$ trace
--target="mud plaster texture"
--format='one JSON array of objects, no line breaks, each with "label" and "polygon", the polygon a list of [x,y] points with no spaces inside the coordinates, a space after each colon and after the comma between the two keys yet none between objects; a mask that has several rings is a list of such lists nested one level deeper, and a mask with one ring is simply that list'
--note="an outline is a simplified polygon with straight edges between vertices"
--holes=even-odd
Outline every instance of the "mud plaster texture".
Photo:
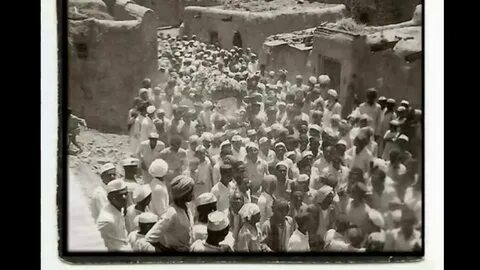
[{"label": "mud plaster texture", "polygon": [[[101,20],[90,17],[86,19],[70,19],[68,23],[68,102],[74,114],[86,119],[88,126],[106,132],[126,132],[127,113],[132,104],[133,98],[137,95],[142,80],[147,77],[152,78],[152,85],[156,85],[157,77],[157,49],[156,16],[152,10],[135,4],[131,1],[124,1],[118,0],[113,3],[93,6],[103,12],[107,12],[116,20]],[[82,5],[77,5],[78,13],[82,14],[82,9],[86,2],[103,2],[90,0],[77,0],[71,2],[72,7],[82,1]]]},{"label": "mud plaster texture", "polygon": [[[363,100],[367,88],[376,87],[380,95],[393,98],[398,101],[405,98],[415,107],[422,107],[423,80],[422,75],[423,62],[421,57],[422,51],[422,27],[418,14],[421,14],[421,6],[417,6],[417,11],[412,20],[406,22],[379,27],[365,28],[370,34],[362,34],[337,31],[324,31],[320,27],[313,35],[313,45],[310,49],[306,49],[304,44],[297,44],[286,38],[284,42],[281,37],[276,37],[277,41],[273,41],[271,36],[266,43],[265,52],[268,52],[267,70],[277,70],[285,67],[289,71],[288,76],[291,81],[298,74],[302,74],[306,81],[311,74],[317,76],[326,73],[332,76],[325,66],[325,59],[332,60],[340,65],[339,78],[331,78],[339,82],[335,88],[339,93],[339,97],[344,107],[343,118],[351,111],[353,104],[353,94],[355,93],[359,100]],[[378,87],[377,78],[383,78],[383,87]],[[373,51],[374,47],[380,47]],[[353,74],[357,75],[355,80]]]},{"label": "mud plaster texture", "polygon": [[195,34],[199,40],[206,42],[210,42],[211,33],[217,32],[218,36],[218,40],[222,48],[232,48],[234,32],[239,31],[242,41],[242,47],[249,47],[254,51],[259,53],[260,62],[262,62],[262,45],[268,35],[298,30],[316,26],[323,22],[328,21],[334,22],[344,16],[345,5],[328,5],[322,4],[322,8],[294,9],[279,9],[274,11],[254,12],[239,10],[227,10],[222,7],[186,7],[184,16],[184,34],[189,35]]},{"label": "mud plaster texture", "polygon": [[216,6],[222,4],[223,0],[135,0],[136,3],[140,5],[154,10],[158,21],[158,26],[169,26],[178,27],[182,23],[184,16],[184,8],[188,6],[203,6],[201,7]]}]

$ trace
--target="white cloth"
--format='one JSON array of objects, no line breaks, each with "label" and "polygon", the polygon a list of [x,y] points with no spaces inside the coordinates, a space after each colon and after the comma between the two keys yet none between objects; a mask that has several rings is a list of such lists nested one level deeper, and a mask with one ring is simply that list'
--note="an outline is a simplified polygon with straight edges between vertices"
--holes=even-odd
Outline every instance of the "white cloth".
[{"label": "white cloth", "polygon": [[357,155],[356,150],[356,146],[353,146],[353,147],[346,151],[346,162],[350,170],[351,169],[356,167],[361,169],[365,173],[369,172],[370,166],[370,161],[373,161],[373,156],[371,152],[366,148],[368,147],[363,148]]},{"label": "white cloth", "polygon": [[142,121],[141,123],[140,134],[140,141],[142,142],[146,140],[148,140],[150,133],[155,132],[156,134],[156,128],[154,124],[152,119],[150,117],[146,116]]},{"label": "white cloth", "polygon": [[134,252],[155,252],[155,248],[149,243],[145,240],[145,235],[140,234],[138,231],[132,231],[128,236],[128,240]]},{"label": "white cloth", "polygon": [[102,186],[99,186],[93,191],[90,206],[91,212],[94,219],[96,221],[102,209],[108,204],[107,193],[105,189],[103,184],[100,185]]},{"label": "white cloth", "polygon": [[185,210],[174,204],[163,214],[159,220],[150,230],[145,237],[148,242],[154,243],[159,242],[166,247],[178,250],[189,250],[191,238],[191,229],[193,225],[193,216],[190,209]]},{"label": "white cloth", "polygon": [[287,251],[300,252],[310,251],[310,247],[309,242],[308,233],[304,234],[297,229],[296,229],[293,233],[288,242],[287,249]]},{"label": "white cloth", "polygon": [[151,182],[152,176],[148,173],[148,169],[153,161],[158,158],[159,158],[161,153],[165,148],[165,144],[162,142],[158,140],[156,146],[152,149],[150,145],[150,141],[148,140],[144,140],[139,146],[136,155],[140,162],[140,163],[144,163],[146,167],[146,170],[142,169],[142,179],[145,184],[147,184]]},{"label": "white cloth", "polygon": [[260,210],[260,224],[262,224],[267,220],[273,215],[273,211],[272,208],[274,199],[271,195],[265,192],[262,192],[259,197],[258,200],[257,205],[259,206]]},{"label": "white cloth", "polygon": [[211,193],[213,193],[217,199],[217,210],[223,212],[227,215],[228,215],[228,211],[230,204],[230,199],[231,191],[229,187],[225,186],[222,182],[219,182],[213,186],[211,190]]},{"label": "white cloth", "polygon": [[126,212],[127,212],[125,216],[125,223],[127,232],[130,233],[139,229],[138,226],[138,218],[137,218],[142,212],[136,209],[135,206],[136,205],[132,205],[128,207]]},{"label": "white cloth", "polygon": [[131,251],[131,248],[128,242],[124,216],[123,216],[122,212],[115,208],[112,204],[108,203],[102,210],[99,215],[97,221],[97,227],[100,232],[108,251]]},{"label": "white cloth", "polygon": [[213,186],[213,169],[211,165],[211,163],[209,159],[205,159],[203,162],[199,163],[197,169],[196,169],[192,178],[194,179],[195,183],[194,189],[194,193],[195,197],[199,197],[197,196],[203,193],[208,192],[209,192]]},{"label": "white cloth", "polygon": [[149,205],[150,211],[160,217],[162,214],[166,212],[169,206],[169,196],[166,184],[164,182],[154,178],[150,183],[151,191],[152,189],[151,197],[151,201]]},{"label": "white cloth", "polygon": [[367,104],[369,103],[363,102],[365,103],[360,104],[358,109],[361,115],[362,114],[367,114],[372,120],[369,124],[369,126],[373,128],[375,136],[376,135],[380,135],[381,127],[381,123],[382,113],[381,106],[377,103],[376,102],[372,105]]}]

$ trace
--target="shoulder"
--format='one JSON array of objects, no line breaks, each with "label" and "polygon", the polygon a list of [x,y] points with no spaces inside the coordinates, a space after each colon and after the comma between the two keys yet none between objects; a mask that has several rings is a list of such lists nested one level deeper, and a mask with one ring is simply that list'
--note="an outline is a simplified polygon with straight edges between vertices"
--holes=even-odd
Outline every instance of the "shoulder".
[{"label": "shoulder", "polygon": [[166,154],[170,153],[170,149],[168,148],[163,149],[160,153],[161,154]]},{"label": "shoulder", "polygon": [[110,212],[105,208],[100,212],[100,213],[97,219],[97,225],[101,226],[102,227],[110,224],[114,224],[115,223],[115,219],[112,213]]}]

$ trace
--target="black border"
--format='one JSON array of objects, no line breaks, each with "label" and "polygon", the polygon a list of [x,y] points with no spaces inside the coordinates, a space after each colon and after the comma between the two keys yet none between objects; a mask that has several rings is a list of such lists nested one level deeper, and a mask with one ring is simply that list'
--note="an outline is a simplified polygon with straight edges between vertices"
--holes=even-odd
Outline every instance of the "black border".
[{"label": "black border", "polygon": [[[67,39],[68,35],[67,18],[68,0],[57,0],[58,36],[59,59],[58,63],[59,73],[59,101],[58,108],[59,122],[58,135],[57,162],[61,166],[57,166],[57,201],[58,213],[57,220],[59,225],[58,230],[59,234],[58,249],[60,258],[70,263],[83,264],[112,264],[135,263],[267,263],[309,264],[324,263],[371,263],[414,262],[424,260],[425,252],[425,222],[422,222],[422,250],[411,252],[371,252],[367,253],[335,252],[282,253],[243,253],[237,252],[224,254],[212,253],[191,253],[187,252],[165,253],[155,253],[71,252],[67,250],[68,244],[67,230],[68,226],[68,219],[66,214],[68,197],[67,165],[68,153],[66,135],[67,110],[68,94],[68,52]],[[424,52],[425,46],[425,1],[422,0],[422,62],[423,87],[422,96],[422,112],[425,108],[425,56]],[[425,197],[425,127],[424,122],[426,113],[422,113],[422,133],[423,137],[422,144],[422,167],[423,183],[422,187],[423,197]],[[422,216],[425,221],[425,199],[422,203]]]}]

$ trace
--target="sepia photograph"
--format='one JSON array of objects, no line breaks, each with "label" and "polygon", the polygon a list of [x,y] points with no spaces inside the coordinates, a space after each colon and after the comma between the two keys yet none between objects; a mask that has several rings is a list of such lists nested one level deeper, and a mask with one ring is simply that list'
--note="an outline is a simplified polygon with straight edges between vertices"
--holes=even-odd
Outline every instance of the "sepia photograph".
[{"label": "sepia photograph", "polygon": [[424,254],[424,65],[423,0],[61,0],[57,2],[61,66],[60,109],[59,175],[57,193],[60,256],[68,260],[88,254],[81,263],[93,263],[99,258],[113,254],[122,262],[133,256],[153,256],[162,263],[162,256],[208,256],[219,261],[224,256],[308,256],[312,254],[342,258],[370,256],[422,258]]}]

